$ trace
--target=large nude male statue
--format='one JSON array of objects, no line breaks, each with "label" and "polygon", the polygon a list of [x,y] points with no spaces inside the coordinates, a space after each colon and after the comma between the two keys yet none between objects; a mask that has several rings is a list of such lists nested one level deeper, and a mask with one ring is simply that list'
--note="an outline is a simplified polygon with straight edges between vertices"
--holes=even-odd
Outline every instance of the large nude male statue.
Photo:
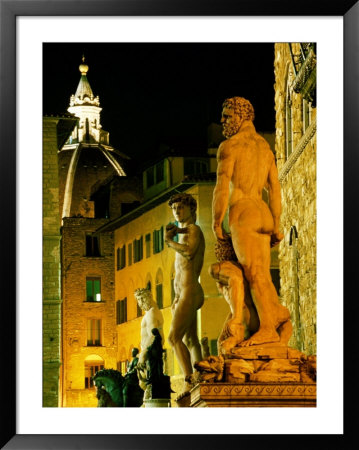
[{"label": "large nude male statue", "polygon": [[[240,346],[279,342],[280,337],[277,331],[281,324],[289,322],[289,311],[279,303],[278,297],[270,275],[270,247],[279,243],[283,237],[279,230],[279,223],[281,208],[280,185],[274,156],[267,142],[257,133],[253,124],[254,110],[250,102],[242,97],[234,97],[224,101],[222,114],[223,134],[227,139],[220,145],[217,156],[218,165],[217,172],[217,181],[214,191],[212,209],[213,218],[212,225],[214,234],[218,240],[226,240],[222,225],[227,208],[229,208],[229,225],[232,242],[237,259],[243,270],[259,319],[259,328],[249,339],[241,341]],[[262,189],[267,187],[269,194],[269,208],[262,198]]]},{"label": "large nude male statue", "polygon": [[[199,282],[199,278],[203,264],[205,245],[204,236],[199,226],[195,224],[197,202],[190,194],[182,193],[171,197],[168,203],[172,210],[175,219],[179,224],[178,228],[175,224],[167,225],[165,233],[165,241],[167,245],[176,251],[175,264],[175,278],[174,282],[175,298],[172,305],[172,320],[168,339],[173,349],[185,379],[183,395],[191,388],[190,376],[193,372],[194,363],[202,360],[201,347],[197,333],[197,310],[203,305],[204,299],[203,291]],[[173,239],[178,234],[180,240],[176,243]]]}]

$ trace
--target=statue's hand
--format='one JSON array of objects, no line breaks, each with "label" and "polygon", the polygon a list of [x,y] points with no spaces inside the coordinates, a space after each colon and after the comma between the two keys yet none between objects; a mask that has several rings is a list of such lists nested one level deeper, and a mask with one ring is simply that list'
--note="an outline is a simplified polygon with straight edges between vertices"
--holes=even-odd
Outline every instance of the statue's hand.
[{"label": "statue's hand", "polygon": [[223,230],[221,225],[213,225],[212,229],[213,229],[214,234],[217,240],[218,239],[222,240],[224,239]]},{"label": "statue's hand", "polygon": [[273,247],[277,245],[284,237],[284,235],[282,233],[278,232],[271,234],[271,239],[270,246]]},{"label": "statue's hand", "polygon": [[166,225],[166,229],[164,235],[165,241],[172,240],[175,235],[177,235],[178,231],[178,227],[174,224],[170,223],[171,224]]}]

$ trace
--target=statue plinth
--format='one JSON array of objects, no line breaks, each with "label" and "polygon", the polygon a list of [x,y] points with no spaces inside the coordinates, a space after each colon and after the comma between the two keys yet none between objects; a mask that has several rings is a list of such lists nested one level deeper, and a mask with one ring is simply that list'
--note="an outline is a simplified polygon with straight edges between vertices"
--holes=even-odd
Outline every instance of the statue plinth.
[{"label": "statue plinth", "polygon": [[215,383],[200,383],[195,386],[187,397],[177,401],[178,407],[279,407],[316,407],[316,383],[276,382],[259,382],[225,383],[217,382]]},{"label": "statue plinth", "polygon": [[162,407],[171,407],[171,400],[169,399],[147,399],[149,400],[144,400],[143,405],[145,408]]},{"label": "statue plinth", "polygon": [[286,407],[316,407],[316,356],[308,356],[297,350],[286,346],[275,344],[264,344],[255,346],[243,347],[235,347],[226,355],[217,357],[211,356],[195,365],[198,371],[194,376],[194,386],[186,397],[177,399],[178,407],[266,407],[270,406],[277,407],[281,406]]}]

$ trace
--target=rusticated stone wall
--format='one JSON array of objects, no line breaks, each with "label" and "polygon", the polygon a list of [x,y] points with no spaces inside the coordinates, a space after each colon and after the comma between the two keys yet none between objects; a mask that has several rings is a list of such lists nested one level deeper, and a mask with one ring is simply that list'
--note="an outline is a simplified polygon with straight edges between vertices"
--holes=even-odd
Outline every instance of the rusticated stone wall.
[{"label": "rusticated stone wall", "polygon": [[[285,236],[279,247],[279,260],[281,283],[280,295],[282,303],[290,309],[294,331],[289,345],[299,349],[310,355],[316,353],[316,202],[316,109],[309,107],[310,126],[304,127],[303,97],[290,89],[292,114],[293,150],[290,156],[286,158],[286,107],[285,102],[287,90],[287,82],[291,86],[294,76],[288,43],[275,44],[275,98],[276,120],[276,140],[275,144],[277,163],[282,190],[282,203],[281,228]],[[293,44],[293,53],[299,53],[299,44]]]},{"label": "rusticated stone wall", "polygon": [[58,118],[53,117],[43,119],[43,407],[58,407],[59,400],[60,343],[61,297],[60,274],[60,224],[58,191],[57,128]]}]

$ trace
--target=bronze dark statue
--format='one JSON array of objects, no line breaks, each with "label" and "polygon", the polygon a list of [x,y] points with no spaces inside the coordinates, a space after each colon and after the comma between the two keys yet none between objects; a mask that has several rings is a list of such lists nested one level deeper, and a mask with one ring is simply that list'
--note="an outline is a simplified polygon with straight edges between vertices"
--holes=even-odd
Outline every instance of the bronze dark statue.
[{"label": "bronze dark statue", "polygon": [[172,391],[170,385],[170,376],[163,374],[163,351],[161,334],[157,328],[152,328],[153,340],[151,345],[147,347],[146,358],[146,376],[143,380],[147,386],[146,393],[146,398],[150,397],[152,399],[169,399]]},{"label": "bronze dark statue", "polygon": [[96,396],[98,399],[98,407],[142,407],[144,391],[140,387],[138,383],[136,384],[131,380],[131,376],[127,377],[128,376],[123,377],[120,371],[112,369],[102,369],[93,376],[93,380],[96,388]]}]

